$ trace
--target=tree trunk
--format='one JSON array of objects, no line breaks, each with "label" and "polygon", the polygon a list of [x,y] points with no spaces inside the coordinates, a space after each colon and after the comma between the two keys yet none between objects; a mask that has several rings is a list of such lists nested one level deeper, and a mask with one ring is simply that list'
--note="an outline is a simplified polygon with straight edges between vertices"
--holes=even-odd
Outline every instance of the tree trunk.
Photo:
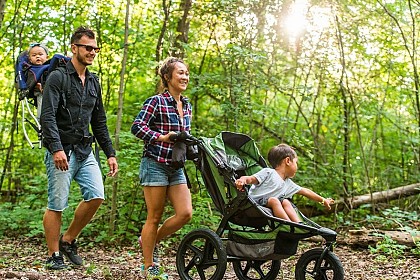
[{"label": "tree trunk", "polygon": [[[125,77],[126,68],[128,53],[128,42],[129,24],[129,20],[130,0],[127,0],[126,5],[125,29],[124,40],[124,48],[121,72],[120,73],[119,96],[118,101],[118,105],[116,125],[115,132],[115,149],[118,150],[119,148],[119,134],[121,130],[122,120],[122,115],[124,95],[124,86],[125,82],[124,75]],[[114,231],[115,227],[116,216],[117,202],[118,180],[114,180],[112,187],[112,199],[110,220],[109,229],[110,234],[112,235]],[[118,179],[118,173],[115,178]]]},{"label": "tree trunk", "polygon": [[341,95],[342,100],[343,120],[343,151],[342,170],[343,192],[345,199],[349,193],[349,185],[348,178],[350,178],[349,173],[349,158],[350,134],[349,130],[350,126],[349,121],[349,107],[347,101],[346,91],[344,87],[344,76],[346,67],[344,50],[341,31],[338,18],[336,16],[337,31],[337,35],[340,49],[340,53],[342,68],[341,75],[339,83],[339,92]]},{"label": "tree trunk", "polygon": [[4,14],[5,8],[6,0],[0,0],[0,28],[2,27],[2,23],[4,18]]},{"label": "tree trunk", "polygon": [[[14,147],[15,149],[14,137],[18,120],[19,104],[21,103],[17,100],[16,99],[14,106],[13,116],[12,120],[12,124],[10,132],[10,144],[8,148],[7,147],[7,151],[2,172],[0,176],[0,191],[1,191],[4,185],[7,176],[8,170],[10,174],[11,165],[13,157]],[[10,186],[10,181],[12,180],[11,178],[8,185]],[[10,99],[13,100],[13,98]],[[10,188],[7,189],[10,190]]]},{"label": "tree trunk", "polygon": [[[156,61],[158,62],[160,61],[162,57],[163,41],[164,36],[166,32],[169,19],[169,13],[171,1],[167,4],[166,0],[163,0],[162,2],[162,6],[164,14],[164,18],[160,32],[157,42],[155,56],[156,54]],[[158,75],[158,66],[156,69],[156,75]]]},{"label": "tree trunk", "polygon": [[179,57],[180,58],[184,58],[185,54],[184,45],[188,43],[189,21],[189,13],[191,9],[192,5],[192,0],[183,0],[180,4],[180,10],[181,8],[183,10],[183,14],[178,23],[177,30],[178,35],[174,44],[175,48],[173,56]]}]

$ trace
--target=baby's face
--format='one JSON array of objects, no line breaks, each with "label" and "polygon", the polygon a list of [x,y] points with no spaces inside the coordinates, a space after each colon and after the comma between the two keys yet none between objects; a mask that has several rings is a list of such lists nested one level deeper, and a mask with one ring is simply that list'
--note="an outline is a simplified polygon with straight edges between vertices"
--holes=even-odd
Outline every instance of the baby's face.
[{"label": "baby's face", "polygon": [[41,65],[47,61],[48,56],[46,52],[43,47],[37,46],[33,46],[29,51],[29,60],[31,64],[36,65]]}]

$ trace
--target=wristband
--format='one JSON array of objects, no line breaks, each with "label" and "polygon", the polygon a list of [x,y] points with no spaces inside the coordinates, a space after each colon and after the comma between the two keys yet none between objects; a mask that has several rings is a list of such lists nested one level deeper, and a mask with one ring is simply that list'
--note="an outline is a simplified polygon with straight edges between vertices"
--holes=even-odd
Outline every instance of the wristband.
[{"label": "wristband", "polygon": [[319,204],[324,205],[325,199],[323,197],[321,202],[319,202]]}]

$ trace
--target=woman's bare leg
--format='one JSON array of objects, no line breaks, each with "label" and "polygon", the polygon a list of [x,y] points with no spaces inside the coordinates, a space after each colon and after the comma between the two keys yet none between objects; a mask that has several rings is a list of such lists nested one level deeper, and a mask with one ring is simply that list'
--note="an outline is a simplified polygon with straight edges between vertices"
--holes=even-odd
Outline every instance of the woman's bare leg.
[{"label": "woman's bare leg", "polygon": [[169,200],[174,208],[175,214],[167,219],[166,219],[157,232],[156,243],[175,232],[191,220],[192,216],[192,208],[191,195],[187,185],[185,184],[169,186],[167,190],[167,195]]},{"label": "woman's bare leg", "polygon": [[155,246],[158,233],[158,229],[164,209],[165,204],[166,200],[167,191],[167,187],[154,187],[144,187],[144,193],[147,209],[147,219],[143,227],[141,235],[142,241],[142,247],[144,260],[144,264],[146,269],[153,264],[153,251]]}]

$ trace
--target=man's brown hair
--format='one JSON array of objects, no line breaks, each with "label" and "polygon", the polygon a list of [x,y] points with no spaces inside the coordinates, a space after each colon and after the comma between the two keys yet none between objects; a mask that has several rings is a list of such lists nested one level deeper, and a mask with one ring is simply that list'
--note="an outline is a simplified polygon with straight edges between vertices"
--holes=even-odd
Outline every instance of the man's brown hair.
[{"label": "man's brown hair", "polygon": [[71,44],[78,43],[83,36],[86,36],[91,39],[95,39],[95,33],[90,28],[83,26],[79,26],[73,34],[71,38]]}]

